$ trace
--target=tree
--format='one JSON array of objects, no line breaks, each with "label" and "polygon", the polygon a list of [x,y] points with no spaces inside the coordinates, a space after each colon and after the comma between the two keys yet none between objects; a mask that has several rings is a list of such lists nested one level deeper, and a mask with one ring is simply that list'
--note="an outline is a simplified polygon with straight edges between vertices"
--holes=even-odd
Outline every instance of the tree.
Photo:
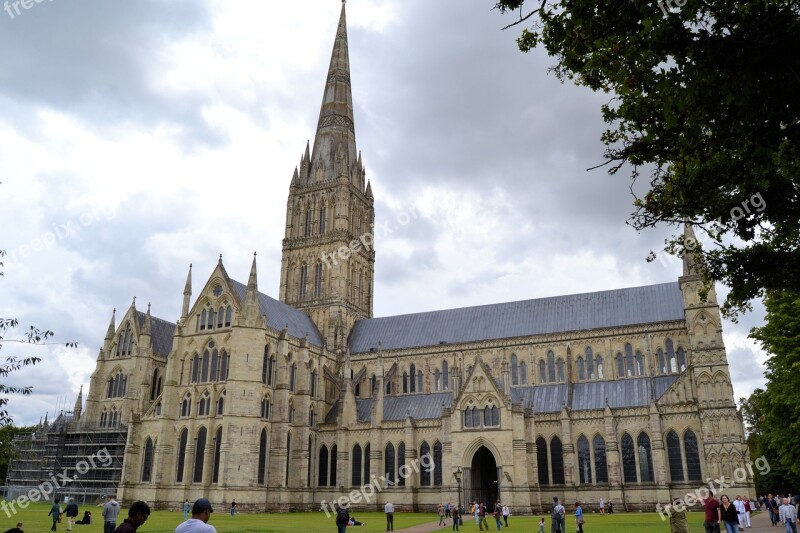
[{"label": "tree", "polygon": [[796,487],[800,486],[800,476],[790,472],[788,467],[778,451],[774,448],[765,432],[766,428],[765,419],[767,412],[765,405],[765,390],[757,389],[747,398],[741,398],[739,404],[747,432],[747,442],[751,459],[754,461],[761,457],[765,458],[770,467],[768,473],[762,474],[759,468],[754,468],[754,480],[757,494],[792,494]]},{"label": "tree", "polygon": [[768,450],[772,450],[779,464],[800,481],[800,443],[797,438],[800,431],[800,345],[797,341],[800,337],[800,294],[787,291],[770,292],[766,296],[765,303],[767,311],[766,324],[751,331],[750,337],[760,342],[764,350],[770,354],[765,375],[767,379],[766,389],[751,396],[757,431],[760,439]]},{"label": "tree", "polygon": [[750,307],[750,301],[768,290],[788,289],[800,293],[800,97],[800,2],[796,0],[599,0],[500,0],[495,6],[503,13],[519,10],[519,18],[507,26],[526,25],[517,41],[522,52],[541,45],[557,60],[552,70],[561,79],[611,94],[609,102],[601,107],[608,128],[601,138],[606,147],[604,164],[612,175],[624,167],[631,169],[632,193],[642,173],[647,174],[649,190],[639,198],[634,192],[634,210],[628,222],[637,230],[688,221],[709,239],[701,246],[676,235],[666,241],[665,252],[681,255],[690,247],[697,250],[707,287],[716,280],[731,288],[722,311],[733,317]]}]

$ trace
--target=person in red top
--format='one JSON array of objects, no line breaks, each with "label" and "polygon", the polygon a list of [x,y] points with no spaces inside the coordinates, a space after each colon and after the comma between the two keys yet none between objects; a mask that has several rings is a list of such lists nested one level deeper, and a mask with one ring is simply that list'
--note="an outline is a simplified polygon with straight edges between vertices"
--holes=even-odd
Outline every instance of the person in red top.
[{"label": "person in red top", "polygon": [[719,510],[720,502],[713,497],[713,492],[710,492],[708,498],[703,501],[703,506],[705,511],[704,526],[706,533],[720,533],[719,518]]},{"label": "person in red top", "polygon": [[144,501],[135,501],[132,505],[128,512],[128,516],[118,528],[113,533],[135,533],[138,527],[144,524],[151,512],[149,506]]}]

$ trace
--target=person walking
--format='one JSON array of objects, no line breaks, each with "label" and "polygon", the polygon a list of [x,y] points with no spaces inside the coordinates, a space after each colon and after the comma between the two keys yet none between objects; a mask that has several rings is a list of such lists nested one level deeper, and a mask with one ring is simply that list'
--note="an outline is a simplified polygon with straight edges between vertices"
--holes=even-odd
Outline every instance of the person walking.
[{"label": "person walking", "polygon": [[113,533],[136,533],[137,528],[145,523],[151,513],[149,506],[144,501],[136,501],[131,506],[128,513],[128,517],[123,522]]},{"label": "person walking", "polygon": [[461,515],[459,507],[453,507],[451,511],[451,514],[453,521],[452,531],[459,531],[460,522],[461,520]]},{"label": "person walking", "polygon": [[477,503],[478,502],[473,502],[472,511],[475,520],[476,526],[480,526],[480,519],[479,515],[480,507]]},{"label": "person walking", "polygon": [[602,496],[599,500],[599,511],[601,515],[604,515],[605,513],[605,504],[603,499]]},{"label": "person walking", "polygon": [[390,501],[385,504],[384,509],[386,516],[387,524],[386,531],[393,531],[393,517],[395,510],[393,505]]},{"label": "person walking", "polygon": [[337,533],[346,533],[346,529],[350,521],[350,517],[348,509],[342,506],[339,506],[337,513],[335,522],[337,527]]},{"label": "person walking", "polygon": [[720,522],[723,523],[726,529],[726,533],[738,533],[739,516],[735,505],[730,500],[728,496],[723,494],[721,497],[721,506],[718,510],[720,517]]},{"label": "person walking", "polygon": [[773,494],[769,493],[768,498],[767,505],[770,512],[770,518],[773,526],[776,526],[779,521],[779,510],[777,502]]},{"label": "person walking", "polygon": [[510,510],[508,506],[504,504],[502,507],[502,513],[505,527],[508,527],[508,519],[510,515]]},{"label": "person walking", "polygon": [[737,510],[738,515],[739,525],[738,531],[743,531],[744,527],[744,518],[745,510],[744,503],[740,495],[736,495],[735,499],[733,503]]},{"label": "person walking", "polygon": [[119,503],[115,499],[115,495],[109,494],[107,497],[107,501],[102,508],[102,513],[104,524],[104,533],[113,533],[116,528],[116,521],[120,511]]},{"label": "person walking", "polygon": [[188,520],[191,507],[191,505],[188,500],[189,499],[186,499],[183,505],[183,513],[184,521]]},{"label": "person walking", "polygon": [[687,518],[687,512],[685,506],[681,505],[682,501],[680,498],[675,498],[673,509],[670,514],[670,533],[689,533]]},{"label": "person walking", "polygon": [[67,519],[67,531],[72,531],[72,527],[79,513],[78,505],[75,503],[74,498],[69,498],[69,501],[64,511]]},{"label": "person walking", "polygon": [[233,517],[234,517],[236,507],[236,503],[235,500],[236,499],[232,500],[230,508],[230,516]]},{"label": "person walking", "polygon": [[565,517],[566,511],[563,505],[559,502],[558,497],[553,497],[553,504],[551,529],[551,533],[566,533],[565,522]]},{"label": "person walking", "polygon": [[708,498],[702,501],[705,514],[704,523],[705,533],[720,533],[720,524],[719,526],[720,519],[719,508],[720,504],[719,501],[714,498],[713,492],[709,491],[709,495]]},{"label": "person walking", "polygon": [[183,522],[175,528],[174,533],[216,533],[216,529],[208,523],[213,509],[208,499],[204,498],[200,498],[193,503],[192,510],[192,517],[188,520]]},{"label": "person walking", "polygon": [[785,525],[786,533],[797,533],[797,526],[798,516],[796,507],[789,504],[789,498],[784,497],[783,500],[783,504],[779,509],[779,515],[781,522]]},{"label": "person walking", "polygon": [[496,530],[498,531],[503,527],[502,524],[502,514],[500,505],[495,504],[495,508],[493,514],[496,524]]},{"label": "person walking", "polygon": [[751,523],[750,519],[751,517],[752,508],[749,496],[745,495],[743,498],[744,512],[744,526],[747,528],[751,528]]},{"label": "person walking", "polygon": [[437,525],[441,526],[446,525],[445,520],[446,513],[443,505],[439,503],[437,510],[439,518],[439,524]]},{"label": "person walking", "polygon": [[61,511],[60,507],[56,498],[54,498],[50,511],[47,516],[52,516],[52,524],[51,531],[57,531],[57,524],[60,520]]},{"label": "person walking", "polygon": [[577,529],[577,533],[583,533],[583,526],[585,522],[583,511],[580,502],[576,502],[575,505],[576,510],[575,511],[575,517]]},{"label": "person walking", "polygon": [[450,518],[451,517],[451,513],[452,507],[449,501],[447,501],[445,507],[445,516],[446,518]]},{"label": "person walking", "polygon": [[489,532],[488,524],[486,518],[486,512],[487,512],[485,504],[481,503],[478,508],[479,526],[479,530],[483,531],[485,525],[485,530]]}]

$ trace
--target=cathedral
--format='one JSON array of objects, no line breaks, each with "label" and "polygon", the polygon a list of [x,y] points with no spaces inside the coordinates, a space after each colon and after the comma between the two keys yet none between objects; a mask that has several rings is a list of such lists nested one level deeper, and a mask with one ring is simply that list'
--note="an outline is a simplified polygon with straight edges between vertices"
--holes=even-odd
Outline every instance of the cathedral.
[{"label": "cathedral", "polygon": [[[373,194],[355,137],[345,9],[342,5],[316,131],[288,182],[289,187],[278,300],[259,291],[256,258],[247,277],[231,278],[220,257],[200,291],[193,294],[191,266],[186,281],[180,318],[173,322],[132,306],[110,322],[86,399],[63,430],[77,439],[91,431],[113,429],[125,436],[116,494],[121,501],[145,500],[157,508],[175,508],[186,499],[208,498],[215,504],[255,511],[310,510],[377,480],[375,494],[354,508],[378,511],[389,500],[400,510],[431,510],[441,502],[502,501],[517,515],[547,510],[553,497],[595,508],[601,498],[619,510],[653,509],[654,504],[695,489],[749,462],[742,422],[735,406],[716,293],[700,298],[702,283],[691,256],[684,257],[682,275],[671,283],[395,316],[372,318],[376,245],[370,232],[375,218]],[[730,490],[754,494],[751,477]]]}]

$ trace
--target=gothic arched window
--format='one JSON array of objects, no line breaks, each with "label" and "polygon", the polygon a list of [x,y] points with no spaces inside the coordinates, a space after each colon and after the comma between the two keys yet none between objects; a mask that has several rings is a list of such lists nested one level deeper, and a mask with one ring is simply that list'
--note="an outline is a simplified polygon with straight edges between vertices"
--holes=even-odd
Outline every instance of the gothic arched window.
[{"label": "gothic arched window", "polygon": [[559,358],[557,362],[558,383],[559,382],[564,382],[565,380],[565,364],[563,359]]},{"label": "gothic arched window", "polygon": [[548,448],[546,442],[542,437],[538,437],[536,441],[537,464],[538,476],[538,482],[540,486],[549,485]]},{"label": "gothic arched window", "polygon": [[144,449],[141,482],[150,482],[152,477],[153,463],[153,452],[154,447],[152,439],[148,436]]},{"label": "gothic arched window", "polygon": [[552,480],[554,485],[561,485],[565,483],[563,456],[563,448],[562,443],[559,437],[555,436],[551,441],[550,446],[550,453],[552,468]]},{"label": "gothic arched window", "polygon": [[322,445],[319,450],[318,467],[318,486],[328,486],[328,448],[324,445]]},{"label": "gothic arched window", "polygon": [[353,448],[351,459],[351,485],[358,488],[362,483],[361,475],[362,471],[362,450],[359,444],[355,444]]},{"label": "gothic arched window", "polygon": [[199,431],[196,439],[195,456],[193,479],[193,483],[202,483],[203,479],[203,473],[205,457],[205,449],[207,437],[207,429],[203,426]]},{"label": "gothic arched window", "polygon": [[176,475],[176,482],[180,483],[183,482],[185,462],[186,453],[186,449],[188,441],[188,430],[184,428],[180,435],[178,449]]},{"label": "gothic arched window", "polygon": [[411,380],[410,385],[410,392],[412,393],[416,392],[416,385],[415,380],[416,372],[416,368],[415,364],[412,363],[410,367],[410,376]]},{"label": "gothic arched window", "polygon": [[443,451],[441,442],[435,441],[433,449],[433,486],[442,486],[442,451]]},{"label": "gothic arched window", "polygon": [[626,432],[621,439],[621,445],[624,483],[637,483],[636,459],[633,441],[632,437],[628,434]]},{"label": "gothic arched window", "polygon": [[646,433],[641,432],[638,437],[637,441],[639,458],[639,463],[640,477],[642,482],[654,482],[650,440]]},{"label": "gothic arched window", "polygon": [[394,446],[390,443],[388,443],[385,448],[384,457],[384,466],[385,480],[388,486],[393,486],[396,482],[395,459],[395,451]]},{"label": "gothic arched window", "polygon": [[666,359],[663,351],[660,347],[657,350],[657,360],[658,370],[659,374],[663,375],[668,373]]},{"label": "gothic arched window", "polygon": [[591,379],[595,378],[595,367],[594,356],[593,351],[591,347],[586,347],[585,352],[586,360],[586,364],[587,378]]},{"label": "gothic arched window", "polygon": [[585,363],[584,358],[579,356],[577,359],[578,379],[582,381],[587,379],[586,378],[586,374]]},{"label": "gothic arched window", "polygon": [[617,377],[624,377],[625,375],[625,368],[624,361],[623,357],[621,353],[617,353],[616,358],[617,373]]},{"label": "gothic arched window", "polygon": [[257,469],[257,484],[261,485],[265,485],[266,473],[267,443],[267,433],[266,429],[262,429],[259,442],[258,468]]},{"label": "gothic arched window", "polygon": [[539,365],[539,380],[542,384],[547,382],[547,378],[546,365],[544,360],[540,360]]},{"label": "gothic arched window", "polygon": [[406,478],[407,470],[408,469],[404,468],[406,463],[405,458],[405,446],[404,442],[399,442],[397,449],[397,482],[398,486],[406,486]]},{"label": "gothic arched window", "polygon": [[520,364],[520,370],[519,368],[520,378],[520,384],[525,385],[527,385],[528,381],[527,370],[527,365],[523,360]]},{"label": "gothic arched window", "polygon": [[512,385],[519,385],[519,377],[518,360],[516,354],[511,354],[511,375]]},{"label": "gothic arched window", "polygon": [[687,369],[687,364],[685,352],[683,348],[679,347],[677,351],[677,360],[678,370],[676,371],[682,372]]},{"label": "gothic arched window", "polygon": [[684,435],[684,445],[688,478],[689,481],[702,481],[703,477],[702,476],[700,459],[698,449],[698,442],[695,434],[690,428]]},{"label": "gothic arched window", "polygon": [[430,447],[427,442],[423,441],[420,448],[420,460],[422,464],[420,472],[420,484],[423,486],[429,486],[431,482],[432,460],[430,453]]},{"label": "gothic arched window", "polygon": [[548,351],[547,356],[547,382],[552,383],[556,382],[555,356],[553,351]]},{"label": "gothic arched window", "polygon": [[579,437],[577,445],[578,451],[578,460],[579,478],[581,484],[592,484],[591,454],[588,439],[583,435]]},{"label": "gothic arched window", "polygon": [[603,437],[598,434],[593,439],[594,456],[595,476],[597,483],[608,483],[608,479],[607,464],[605,443]]},{"label": "gothic arched window", "polygon": [[634,368],[633,349],[630,343],[625,343],[625,361],[626,371],[625,375],[629,377],[634,376]]},{"label": "gothic arched window", "polygon": [[218,483],[219,479],[220,465],[222,437],[222,429],[221,427],[217,429],[216,435],[214,441],[214,454],[213,458],[212,479],[212,483]]},{"label": "gothic arched window", "polygon": [[674,373],[678,372],[678,366],[677,364],[673,341],[668,338],[665,340],[666,354],[666,365],[665,365],[668,369],[667,373]]},{"label": "gothic arched window", "polygon": [[680,482],[684,481],[683,467],[680,440],[676,432],[674,431],[669,431],[666,438],[670,476],[670,480],[673,482]]},{"label": "gothic arched window", "polygon": [[449,371],[449,366],[447,361],[443,361],[442,366],[442,372],[443,390],[449,390],[449,380],[450,376]]}]

